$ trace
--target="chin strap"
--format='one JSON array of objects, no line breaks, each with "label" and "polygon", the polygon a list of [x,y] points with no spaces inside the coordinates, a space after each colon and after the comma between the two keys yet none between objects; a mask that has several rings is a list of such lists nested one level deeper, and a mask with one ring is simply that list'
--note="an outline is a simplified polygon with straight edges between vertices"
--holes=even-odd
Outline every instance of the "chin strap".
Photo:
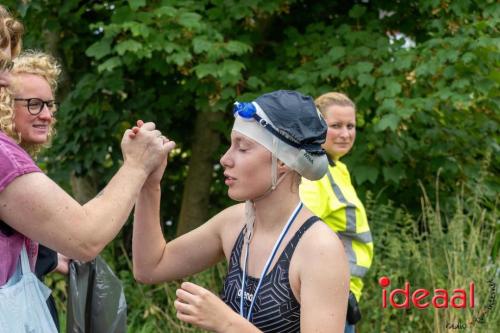
[{"label": "chin strap", "polygon": [[245,205],[245,221],[246,229],[244,239],[244,246],[245,246],[250,243],[251,239],[253,235],[253,229],[255,221],[255,210],[253,201],[249,200],[246,200]]},{"label": "chin strap", "polygon": [[268,195],[277,188],[277,187],[290,171],[290,170],[284,173],[278,178],[277,173],[278,175],[278,160],[277,155],[276,153],[278,149],[279,143],[277,138],[273,138],[273,149],[272,154],[271,177],[271,185],[263,194],[258,197],[253,199],[253,202],[259,201]]}]

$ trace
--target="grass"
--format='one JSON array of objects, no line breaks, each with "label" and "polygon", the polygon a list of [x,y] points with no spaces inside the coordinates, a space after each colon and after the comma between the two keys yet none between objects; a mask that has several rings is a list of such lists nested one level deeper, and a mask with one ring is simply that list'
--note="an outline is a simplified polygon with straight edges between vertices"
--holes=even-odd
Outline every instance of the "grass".
[{"label": "grass", "polygon": [[[460,326],[460,332],[495,332],[500,326],[498,298],[499,262],[497,253],[499,224],[497,210],[498,196],[493,203],[484,203],[480,193],[468,197],[463,193],[456,198],[454,213],[450,216],[443,216],[440,209],[439,202],[431,203],[425,194],[421,197],[422,209],[421,215],[415,218],[402,209],[393,207],[391,203],[378,207],[370,196],[367,206],[375,243],[375,260],[365,282],[365,289],[361,304],[364,317],[357,332],[456,332]],[[382,308],[382,288],[378,283],[378,277],[389,276],[392,282],[388,289],[402,288],[406,281],[410,282],[412,292],[418,288],[425,288],[431,292],[431,298],[435,289],[440,288],[447,290],[451,297],[455,288],[468,290],[469,282],[475,283],[475,308],[456,309],[452,307],[436,309],[432,305],[422,310],[412,306],[408,309]]]}]

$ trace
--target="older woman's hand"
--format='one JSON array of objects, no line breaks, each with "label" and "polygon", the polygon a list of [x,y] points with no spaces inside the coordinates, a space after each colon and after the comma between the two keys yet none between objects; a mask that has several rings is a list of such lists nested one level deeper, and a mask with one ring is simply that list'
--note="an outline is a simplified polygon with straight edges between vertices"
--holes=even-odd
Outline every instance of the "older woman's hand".
[{"label": "older woman's hand", "polygon": [[[162,178],[167,165],[168,159],[168,154],[166,154],[162,162],[159,166],[152,171],[146,181],[144,186],[158,186]],[[129,133],[129,139],[133,139],[137,136],[141,129],[145,124],[142,120],[138,120],[137,125],[132,128]],[[163,145],[167,148],[169,153],[175,146],[175,142],[170,140],[166,137],[162,135],[161,138],[163,141]]]},{"label": "older woman's hand", "polygon": [[163,140],[166,138],[164,138],[153,122],[143,123],[140,129],[136,131],[130,129],[126,131],[122,139],[121,147],[124,159],[124,164],[128,164],[132,167],[142,169],[147,177],[163,163],[168,153],[174,146],[171,142]]}]

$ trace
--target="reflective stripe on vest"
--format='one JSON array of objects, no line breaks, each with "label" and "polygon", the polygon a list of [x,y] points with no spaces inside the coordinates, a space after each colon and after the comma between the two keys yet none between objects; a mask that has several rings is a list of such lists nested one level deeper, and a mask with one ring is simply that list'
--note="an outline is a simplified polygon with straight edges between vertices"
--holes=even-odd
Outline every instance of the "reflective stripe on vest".
[{"label": "reflective stripe on vest", "polygon": [[360,233],[356,233],[356,206],[353,204],[347,201],[340,188],[335,182],[329,170],[327,174],[334,193],[340,202],[346,205],[346,231],[339,231],[338,234],[345,248],[349,261],[351,275],[359,277],[363,277],[369,269],[363,266],[357,265],[357,261],[356,254],[353,249],[352,242],[353,239],[365,244],[372,242],[372,237],[370,231]]}]

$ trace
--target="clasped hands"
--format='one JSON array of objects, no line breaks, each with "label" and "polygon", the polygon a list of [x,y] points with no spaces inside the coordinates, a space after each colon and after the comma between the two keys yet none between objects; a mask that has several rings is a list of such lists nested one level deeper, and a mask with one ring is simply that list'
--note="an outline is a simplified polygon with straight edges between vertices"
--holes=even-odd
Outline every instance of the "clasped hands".
[{"label": "clasped hands", "polygon": [[136,125],[132,129],[128,129],[125,133],[122,140],[122,149],[124,162],[134,166],[141,167],[148,176],[147,183],[155,183],[160,181],[167,164],[168,153],[175,147],[175,142],[170,140],[166,137],[158,130],[153,122],[144,123],[142,120],[138,120]]}]

